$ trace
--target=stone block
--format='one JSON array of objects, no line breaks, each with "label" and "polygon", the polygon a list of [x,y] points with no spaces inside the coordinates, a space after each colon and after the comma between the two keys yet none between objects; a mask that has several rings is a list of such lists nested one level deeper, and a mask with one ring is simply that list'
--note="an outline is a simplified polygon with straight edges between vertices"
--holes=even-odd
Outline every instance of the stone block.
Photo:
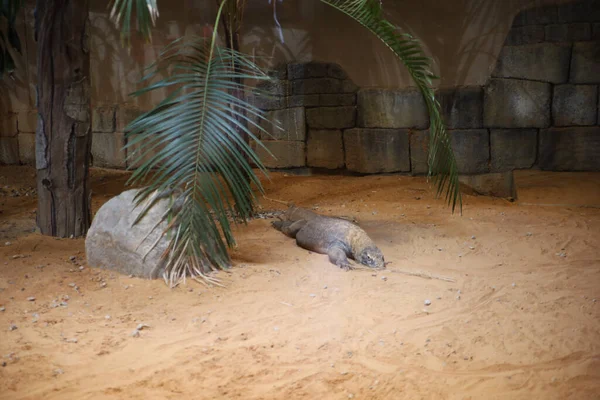
[{"label": "stone block", "polygon": [[[471,192],[480,195],[504,198],[513,200],[517,198],[516,186],[514,180],[514,175],[513,171],[506,171],[506,172],[471,175],[465,175],[459,176],[459,180],[463,192]],[[466,185],[467,190],[463,190]]]},{"label": "stone block", "polygon": [[596,0],[586,0],[582,1],[577,1],[564,4],[558,6],[558,22],[595,22],[600,21],[600,1]]},{"label": "stone block", "polygon": [[597,126],[593,127],[584,127],[552,128],[540,131],[539,165],[541,169],[545,170],[562,171],[600,171],[600,127]]},{"label": "stone block", "polygon": [[16,113],[10,113],[6,114],[0,115],[0,137],[16,137],[18,133],[18,128],[17,124],[18,118]]},{"label": "stone block", "polygon": [[19,133],[18,137],[18,141],[19,159],[22,164],[31,165],[35,165],[36,159],[36,133]]},{"label": "stone block", "polygon": [[265,167],[275,169],[304,167],[306,163],[306,152],[305,143],[300,141],[263,141],[262,143],[268,150],[268,152],[262,147],[254,143],[255,152]]},{"label": "stone block", "polygon": [[263,80],[259,82],[256,86],[254,90],[255,94],[262,95],[267,94],[273,96],[280,96],[284,97],[290,94],[289,87],[289,82],[285,80],[272,79],[270,80]]},{"label": "stone block", "polygon": [[116,126],[116,107],[112,106],[103,106],[101,107],[97,107],[92,110],[92,132],[110,133],[115,132]]},{"label": "stone block", "polygon": [[320,78],[327,77],[328,75],[329,64],[320,62],[305,62],[301,63],[291,63],[287,65],[287,75],[289,80],[294,80],[312,78]]},{"label": "stone block", "polygon": [[501,78],[514,78],[531,80],[555,83],[554,84],[567,82],[569,75],[569,66],[571,54],[571,44],[557,43],[542,43],[537,44],[518,46],[504,46],[499,55],[495,69],[492,74],[492,77]]},{"label": "stone block", "polygon": [[92,150],[93,166],[97,167],[112,168],[126,168],[126,151],[124,148],[126,141],[123,133],[106,133],[94,132],[92,140]]},{"label": "stone block", "polygon": [[342,93],[355,93],[358,91],[358,87],[355,83],[350,80],[346,80],[342,81]]},{"label": "stone block", "polygon": [[288,108],[280,110],[271,111],[267,113],[266,118],[271,122],[261,121],[261,126],[268,134],[261,132],[260,135],[261,140],[272,140],[295,141],[305,141],[306,137],[305,108],[301,107],[294,108]]},{"label": "stone block", "polygon": [[514,19],[513,22],[513,26],[539,25],[543,25],[550,24],[558,22],[558,13],[557,8],[554,4],[549,6],[532,8],[521,11]]},{"label": "stone block", "polygon": [[364,129],[356,128],[344,131],[343,136],[346,160],[346,168],[350,171],[362,173],[380,173],[405,172],[410,171],[409,136],[409,131],[405,129]]},{"label": "stone block", "polygon": [[347,73],[345,71],[339,64],[333,63],[329,63],[328,66],[327,72],[327,76],[339,79],[347,79],[348,77]]},{"label": "stone block", "polygon": [[288,68],[286,63],[280,63],[273,68],[268,71],[268,75],[273,78],[281,80],[287,80],[287,70]]},{"label": "stone block", "polygon": [[307,79],[303,79],[292,81],[290,82],[291,90],[291,95],[316,94],[321,94],[340,93],[351,92],[350,88],[345,87],[345,81],[333,78],[311,78]]},{"label": "stone block", "polygon": [[591,39],[591,23],[571,23],[569,24],[557,24],[547,25],[545,28],[545,40],[549,42],[563,42],[586,41]]},{"label": "stone block", "polygon": [[312,94],[310,95],[299,95],[291,96],[287,97],[287,107],[316,107],[320,105],[320,94]]},{"label": "stone block", "polygon": [[489,156],[490,152],[489,133],[487,129],[471,129],[467,130],[452,130],[447,132],[450,134],[452,147],[454,152],[459,173],[464,174],[471,174],[489,172]]},{"label": "stone block", "polygon": [[568,84],[554,86],[552,108],[553,126],[584,126],[595,125],[597,120],[597,109],[598,87],[594,85],[575,85]]},{"label": "stone block", "polygon": [[510,79],[492,79],[484,89],[484,126],[491,128],[544,128],[550,126],[551,85],[547,83]]},{"label": "stone block", "polygon": [[426,104],[420,91],[416,89],[363,89],[358,92],[357,101],[358,112],[357,117],[358,127],[373,128],[404,128],[427,129],[429,125],[429,118]]},{"label": "stone block", "polygon": [[17,122],[18,126],[18,133],[35,133],[36,131],[38,119],[38,114],[36,110],[31,110],[29,111],[22,111],[18,113],[18,118]]},{"label": "stone block", "polygon": [[126,105],[122,105],[117,108],[116,113],[116,132],[126,132],[126,126],[133,121],[145,112],[134,106]]},{"label": "stone block", "polygon": [[279,96],[275,96],[267,94],[261,94],[255,93],[249,97],[248,102],[258,108],[265,111],[282,109],[288,106],[287,103],[287,97]]},{"label": "stone block", "polygon": [[571,60],[570,79],[568,80],[572,83],[600,83],[600,41],[592,41],[588,42],[578,42],[573,44],[573,52]]},{"label": "stone block", "polygon": [[352,93],[343,93],[341,94],[322,94],[318,95],[319,97],[319,105],[324,107],[333,106],[352,106],[356,105],[356,94]]},{"label": "stone block", "polygon": [[544,41],[545,37],[545,33],[544,26],[540,25],[529,25],[531,26],[512,27],[509,31],[506,39],[504,45],[509,46],[521,45],[530,44],[540,43]]},{"label": "stone block", "polygon": [[4,164],[8,165],[15,164],[19,164],[19,155],[18,138],[15,136],[11,137],[1,136],[0,139],[0,164]]},{"label": "stone block", "polygon": [[538,129],[492,129],[490,133],[491,157],[491,167],[492,171],[506,171],[510,170],[531,168],[536,161],[537,153]]},{"label": "stone block", "polygon": [[342,130],[309,130],[307,144],[307,166],[312,167],[332,169],[344,168],[344,152],[342,134]]},{"label": "stone block", "polygon": [[418,175],[421,174],[427,174],[429,169],[428,159],[429,149],[430,134],[429,130],[422,130],[420,131],[414,130],[410,132],[410,148],[411,170],[412,174]]},{"label": "stone block", "polygon": [[441,89],[436,92],[436,96],[440,104],[443,118],[448,129],[483,128],[483,91],[482,87],[476,86],[463,87],[446,89]]},{"label": "stone block", "polygon": [[342,107],[327,107],[311,108],[306,111],[306,121],[310,129],[341,129],[352,128],[356,126],[356,107],[352,106],[346,106]]}]

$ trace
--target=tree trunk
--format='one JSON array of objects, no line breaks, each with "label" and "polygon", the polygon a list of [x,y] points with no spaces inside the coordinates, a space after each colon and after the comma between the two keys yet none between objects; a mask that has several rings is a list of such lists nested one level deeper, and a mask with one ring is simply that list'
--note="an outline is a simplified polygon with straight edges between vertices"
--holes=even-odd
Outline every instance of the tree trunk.
[{"label": "tree trunk", "polygon": [[38,71],[37,99],[38,123],[36,134],[36,159],[38,198],[37,224],[42,234],[61,237],[77,237],[85,235],[91,223],[89,168],[91,149],[90,67],[88,25],[89,0],[37,0],[35,37],[37,41]]}]

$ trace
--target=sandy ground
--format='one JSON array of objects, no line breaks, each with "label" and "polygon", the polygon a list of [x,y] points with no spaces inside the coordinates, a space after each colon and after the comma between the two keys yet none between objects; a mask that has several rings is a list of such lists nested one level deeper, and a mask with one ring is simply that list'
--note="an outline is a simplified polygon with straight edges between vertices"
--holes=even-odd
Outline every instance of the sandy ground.
[{"label": "sandy ground", "polygon": [[[271,227],[269,220],[256,220],[236,232],[239,246],[233,253],[235,266],[230,273],[219,273],[227,288],[207,288],[195,282],[170,291],[162,281],[145,281],[85,266],[84,240],[44,238],[34,232],[34,170],[24,167],[1,167],[0,174],[0,336],[0,399],[519,399],[600,399],[600,174],[562,174],[520,173],[517,177],[520,199],[514,203],[482,197],[465,196],[464,216],[452,215],[443,202],[435,200],[424,179],[394,176],[353,178],[272,175],[273,181],[266,184],[269,197],[293,201],[302,206],[318,206],[321,213],[356,217],[393,263],[384,272],[343,271],[328,263],[326,257],[303,250]],[[94,209],[123,189],[125,173],[93,170]],[[406,275],[400,270],[452,278],[454,282]],[[139,323],[147,324],[138,337],[130,336]],[[265,209],[282,209],[281,204],[264,202]]]}]

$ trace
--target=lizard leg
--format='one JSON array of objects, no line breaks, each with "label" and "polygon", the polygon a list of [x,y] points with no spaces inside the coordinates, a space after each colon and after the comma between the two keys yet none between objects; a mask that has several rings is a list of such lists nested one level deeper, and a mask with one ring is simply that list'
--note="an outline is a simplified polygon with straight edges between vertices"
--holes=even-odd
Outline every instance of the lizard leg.
[{"label": "lizard leg", "polygon": [[297,233],[302,229],[307,222],[306,220],[294,221],[296,222],[288,221],[275,221],[272,223],[273,227],[290,237],[295,238]]},{"label": "lizard leg", "polygon": [[333,247],[327,251],[329,258],[330,262],[343,269],[347,271],[353,268],[352,267],[348,259],[344,250],[339,247]]}]

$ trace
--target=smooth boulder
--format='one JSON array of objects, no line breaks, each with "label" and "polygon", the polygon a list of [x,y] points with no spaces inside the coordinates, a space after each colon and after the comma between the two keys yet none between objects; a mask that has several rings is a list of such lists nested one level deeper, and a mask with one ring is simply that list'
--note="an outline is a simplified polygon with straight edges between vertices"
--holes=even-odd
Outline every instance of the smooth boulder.
[{"label": "smooth boulder", "polygon": [[[134,221],[144,209],[145,202],[136,207],[134,199],[140,189],[132,189],[124,192],[105,203],[97,212],[88,231],[85,245],[88,266],[112,270],[127,275],[148,279],[161,278],[164,270],[164,261],[161,256],[169,244],[166,235],[159,240],[168,223],[164,221],[158,224],[168,207],[170,201],[168,197],[157,201],[151,209],[134,226]],[[156,242],[155,248],[151,249]]]}]

